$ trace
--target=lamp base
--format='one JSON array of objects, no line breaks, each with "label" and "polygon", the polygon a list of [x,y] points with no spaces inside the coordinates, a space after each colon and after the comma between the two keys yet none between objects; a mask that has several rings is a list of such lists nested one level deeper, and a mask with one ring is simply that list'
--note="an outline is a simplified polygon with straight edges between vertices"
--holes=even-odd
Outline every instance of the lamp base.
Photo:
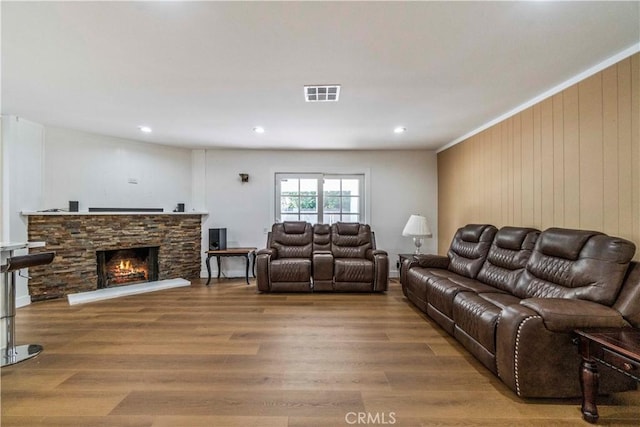
[{"label": "lamp base", "polygon": [[414,243],[416,247],[414,254],[419,255],[417,254],[421,254],[422,238],[423,237],[414,237]]}]

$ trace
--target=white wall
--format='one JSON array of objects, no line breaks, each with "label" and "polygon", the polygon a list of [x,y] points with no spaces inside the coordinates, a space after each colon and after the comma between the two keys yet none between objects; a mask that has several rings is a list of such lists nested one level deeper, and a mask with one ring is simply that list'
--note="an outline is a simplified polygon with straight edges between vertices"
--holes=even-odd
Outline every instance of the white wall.
[{"label": "white wall", "polygon": [[[192,150],[163,146],[64,129],[43,126],[13,117],[3,117],[3,169],[2,240],[26,240],[26,220],[18,213],[23,210],[68,209],[68,200],[79,200],[81,212],[90,207],[161,207],[168,211],[173,210],[178,202],[185,203],[187,210],[209,211],[203,226],[202,248],[208,247],[208,228],[227,227],[229,246],[254,246],[262,249],[266,243],[266,232],[274,221],[274,173],[279,172],[311,172],[366,173],[368,220],[375,232],[378,247],[389,252],[391,274],[396,275],[397,254],[414,251],[412,240],[401,236],[401,232],[410,214],[419,212],[427,217],[434,232],[433,238],[424,240],[423,252],[435,252],[437,247],[437,170],[436,153],[429,151],[310,151],[242,150]],[[230,276],[244,276],[244,264],[240,258],[223,259],[223,272]],[[25,282],[18,285],[18,306],[30,303]],[[250,175],[250,182],[242,184],[238,175],[242,172]],[[128,184],[129,178],[137,179],[138,184]],[[206,276],[203,256],[202,275]]]},{"label": "white wall", "polygon": [[[317,172],[366,173],[369,188],[365,190],[369,198],[367,204],[370,208],[368,221],[376,235],[377,247],[389,252],[391,274],[396,275],[397,254],[415,251],[412,239],[400,235],[410,214],[419,213],[426,216],[434,233],[433,238],[424,240],[423,252],[435,252],[437,247],[437,165],[435,152],[423,150],[409,151],[310,151],[206,150],[206,210],[210,213],[203,227],[203,249],[208,245],[207,229],[212,228],[227,227],[228,246],[252,246],[263,248],[266,243],[265,228],[270,229],[274,219],[274,172]],[[244,265],[240,258],[223,259],[222,271],[229,276],[244,276]],[[242,172],[250,175],[250,182],[242,184],[238,175]],[[215,262],[212,262],[213,276],[217,275]],[[203,276],[207,272],[203,265]]]},{"label": "white wall", "polygon": [[[27,229],[26,218],[19,214],[23,210],[35,210],[40,208],[42,202],[43,170],[43,144],[44,126],[13,116],[4,116],[2,126],[3,137],[2,147],[3,151],[2,160],[3,189],[2,196],[2,241],[21,242],[27,242]],[[16,306],[20,307],[30,303],[26,278],[17,275],[16,286]],[[15,251],[14,255],[26,254],[26,250]]]},{"label": "white wall", "polygon": [[[4,172],[3,155],[4,151],[3,136],[2,127],[3,117],[0,116],[0,205],[4,206],[4,197],[5,193],[4,184]],[[4,207],[0,207],[0,241],[4,241]]]},{"label": "white wall", "polygon": [[[23,242],[27,240],[27,218],[21,215],[20,211],[33,211],[56,208],[67,209],[69,200],[79,200],[81,211],[91,207],[160,207],[171,212],[178,203],[185,203],[187,210],[192,210],[192,152],[188,149],[169,147],[57,128],[47,127],[13,116],[2,116],[1,172],[2,178],[1,241]],[[30,303],[26,278],[18,277],[16,289],[16,306],[20,307]],[[137,179],[138,184],[128,184],[129,177]],[[25,250],[14,253],[22,254]]]},{"label": "white wall", "polygon": [[192,202],[193,208],[197,211],[206,211],[206,159],[205,150],[192,150],[191,154],[192,158]]},{"label": "white wall", "polygon": [[[47,127],[45,136],[44,191],[44,209],[67,209],[69,200],[79,201],[80,211],[85,211],[90,207],[163,208],[167,211],[173,211],[178,203],[185,203],[188,211],[192,210],[192,193],[191,150],[164,146],[58,128]],[[128,183],[130,179],[137,180],[137,184]]]}]

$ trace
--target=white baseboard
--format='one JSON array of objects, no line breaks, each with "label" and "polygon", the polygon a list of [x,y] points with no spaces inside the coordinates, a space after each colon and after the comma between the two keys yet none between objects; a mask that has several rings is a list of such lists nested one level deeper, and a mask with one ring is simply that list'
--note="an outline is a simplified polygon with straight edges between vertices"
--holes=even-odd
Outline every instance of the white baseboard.
[{"label": "white baseboard", "polygon": [[28,295],[24,295],[26,296],[16,297],[16,308],[18,308],[26,306],[31,304],[31,297]]},{"label": "white baseboard", "polygon": [[178,287],[190,286],[191,282],[181,278],[158,281],[108,288],[85,292],[67,295],[69,305],[74,305],[131,295],[168,289]]}]

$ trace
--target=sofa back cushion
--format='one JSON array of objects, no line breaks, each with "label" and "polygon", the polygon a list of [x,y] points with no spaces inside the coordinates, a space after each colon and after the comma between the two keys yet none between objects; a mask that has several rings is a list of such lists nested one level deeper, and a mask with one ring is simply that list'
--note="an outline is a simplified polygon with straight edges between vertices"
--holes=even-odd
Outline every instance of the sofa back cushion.
[{"label": "sofa back cushion", "polygon": [[447,255],[450,260],[448,269],[453,272],[474,279],[479,272],[485,260],[494,237],[497,231],[496,227],[486,224],[470,224],[458,229],[454,236]]},{"label": "sofa back cushion", "polygon": [[302,221],[286,221],[282,223],[277,223],[272,226],[271,241],[271,246],[277,250],[277,256],[279,259],[286,258],[311,258],[313,246],[313,231],[310,223]]},{"label": "sofa back cushion", "polygon": [[514,293],[517,281],[524,269],[531,255],[540,231],[532,228],[510,227],[503,227],[496,234],[490,248],[486,259],[477,277],[478,280],[502,290],[512,293]]},{"label": "sofa back cushion", "polygon": [[635,245],[628,240],[608,236],[600,232],[568,229],[551,228],[541,233],[531,256],[516,285],[515,295],[521,298],[544,297],[583,299],[611,306],[619,292],[626,271],[635,251]]},{"label": "sofa back cushion", "polygon": [[331,249],[332,253],[335,258],[366,258],[367,251],[374,248],[370,226],[366,224],[354,223],[345,223],[339,222],[331,225]]},{"label": "sofa back cushion", "polygon": [[331,229],[330,225],[326,224],[315,224],[313,227],[313,234],[314,232],[313,241],[313,251],[331,251]]}]

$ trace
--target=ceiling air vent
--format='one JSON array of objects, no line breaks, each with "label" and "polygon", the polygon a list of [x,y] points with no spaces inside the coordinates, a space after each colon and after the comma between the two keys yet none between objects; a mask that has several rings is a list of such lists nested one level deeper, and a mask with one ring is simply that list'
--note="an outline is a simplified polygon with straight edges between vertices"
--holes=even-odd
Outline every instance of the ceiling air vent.
[{"label": "ceiling air vent", "polygon": [[304,86],[305,102],[337,102],[339,99],[340,89],[340,85],[312,85],[308,86]]}]

